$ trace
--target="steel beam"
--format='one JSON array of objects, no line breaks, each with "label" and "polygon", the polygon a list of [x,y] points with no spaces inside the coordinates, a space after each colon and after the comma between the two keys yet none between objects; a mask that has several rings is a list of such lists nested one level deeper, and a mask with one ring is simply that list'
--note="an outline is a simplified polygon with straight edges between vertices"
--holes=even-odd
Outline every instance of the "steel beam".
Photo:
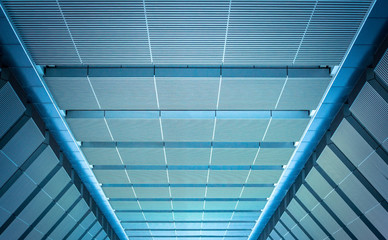
[{"label": "steel beam", "polygon": [[171,221],[135,221],[123,220],[122,223],[175,223],[173,222],[178,223],[255,223],[255,221],[243,220],[191,220],[185,221],[181,220]]},{"label": "steel beam", "polygon": [[82,142],[81,148],[144,148],[204,148],[257,148],[290,148],[295,149],[294,142]]},{"label": "steel beam", "polygon": [[[90,209],[86,211],[83,215],[77,222],[73,227],[73,228],[69,230],[69,231],[65,236],[63,239],[68,239],[69,237],[74,231],[78,226],[79,228],[80,223],[88,216],[91,211]],[[86,232],[86,229],[85,230]]]},{"label": "steel beam", "polygon": [[42,239],[47,239],[50,235],[58,226],[69,214],[72,209],[81,201],[82,197],[81,196],[76,199],[76,200],[69,208],[69,209],[64,212],[64,213],[57,221],[49,230],[43,237]]},{"label": "steel beam", "polygon": [[280,218],[278,221],[278,223],[282,224],[282,225],[294,239],[298,239],[291,230],[292,229],[289,229],[287,225],[284,223],[283,222]]},{"label": "steel beam", "polygon": [[170,201],[218,201],[264,201],[268,201],[267,198],[110,198],[109,201],[152,201],[156,202],[165,201],[171,202]]},{"label": "steel beam", "polygon": [[327,146],[332,150],[332,151],[341,161],[353,174],[360,182],[370,193],[383,207],[387,212],[388,210],[388,204],[386,200],[385,202],[385,199],[380,193],[359,170],[345,155],[334,143],[332,143]]},{"label": "steel beam", "polygon": [[207,169],[214,170],[253,170],[257,171],[262,170],[284,170],[284,167],[281,165],[167,165],[110,165],[92,165],[93,170],[167,170],[165,169],[172,170],[209,170]]},{"label": "steel beam", "polygon": [[328,237],[330,239],[334,240],[333,236],[331,234],[319,221],[311,212],[303,203],[297,196],[294,196],[295,201],[300,205],[303,209],[312,219]]},{"label": "steel beam", "polygon": [[2,234],[7,228],[18,216],[25,208],[31,201],[43,188],[51,179],[60,169],[62,164],[58,163],[50,172],[42,181],[41,183],[36,186],[36,187],[15,211],[4,223],[0,228],[0,234]]},{"label": "steel beam", "polygon": [[251,187],[260,188],[265,188],[274,187],[274,184],[103,184],[100,186],[105,187],[115,187],[119,188],[124,187],[153,187],[151,188],[158,187],[206,187],[206,186],[211,188],[212,187],[239,187],[237,188],[243,187],[247,188]]},{"label": "steel beam", "polygon": [[307,231],[300,223],[299,220],[298,222],[296,218],[295,220],[295,217],[291,214],[293,213],[289,212],[286,208],[284,212],[286,212],[290,217],[298,226],[304,233],[308,238],[312,240],[313,239],[312,237]]},{"label": "steel beam", "polygon": [[280,237],[282,240],[286,240],[284,238],[276,228],[273,228],[273,231],[277,233]]},{"label": "steel beam", "polygon": [[181,110],[141,110],[143,111],[135,110],[92,110],[88,111],[80,110],[68,110],[66,113],[66,119],[160,119],[213,119],[217,116],[217,119],[234,119],[238,120],[245,119],[310,119],[310,111],[306,110],[259,110],[255,111],[251,110]]},{"label": "steel beam", "polygon": [[45,209],[35,220],[23,233],[20,238],[21,239],[25,239],[28,235],[36,226],[46,215],[53,207],[72,185],[72,182],[69,182],[53,201],[48,205]]},{"label": "steel beam", "polygon": [[97,221],[97,219],[92,222],[92,223],[85,231],[79,238],[78,240],[81,240],[87,233],[88,235],[88,233],[93,226]]},{"label": "steel beam", "polygon": [[318,165],[316,165],[315,168],[318,172],[329,184],[338,194],[344,201],[355,213],[361,220],[373,233],[378,239],[384,239],[384,238],[383,234],[379,232],[379,231],[369,220],[353,202],[339,187],[322,168]]},{"label": "steel beam", "polygon": [[28,158],[17,170],[7,181],[0,189],[0,199],[19,178],[25,171],[36,159],[48,146],[49,145],[45,142],[43,142]]},{"label": "steel beam", "polygon": [[286,78],[287,76],[290,78],[330,78],[330,70],[328,67],[324,68],[315,67],[305,68],[296,68],[292,66],[282,67],[225,67],[221,66],[209,67],[193,67],[189,66],[181,67],[160,67],[156,66],[152,67],[100,67],[84,66],[82,67],[47,67],[44,69],[45,77],[85,77],[87,76],[92,78],[96,77],[106,77],[113,78],[118,77],[137,78],[141,77],[148,78],[158,77],[165,78],[176,78],[187,77],[196,78],[194,77],[215,78],[220,77],[221,73],[223,78],[277,78]]},{"label": "steel beam", "polygon": [[140,212],[149,213],[219,213],[217,212],[224,213],[231,213],[235,212],[240,213],[259,213],[263,211],[259,210],[115,210],[116,213],[142,213]]},{"label": "steel beam", "polygon": [[337,223],[348,235],[351,239],[357,239],[356,237],[347,227],[333,211],[319,196],[307,182],[304,182],[304,185],[306,188],[314,197]]}]

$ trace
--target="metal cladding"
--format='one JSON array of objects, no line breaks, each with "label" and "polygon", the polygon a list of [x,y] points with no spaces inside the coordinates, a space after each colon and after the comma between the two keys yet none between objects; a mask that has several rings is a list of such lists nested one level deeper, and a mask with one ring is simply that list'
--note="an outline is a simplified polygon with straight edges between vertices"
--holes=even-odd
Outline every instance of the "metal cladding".
[{"label": "metal cladding", "polygon": [[16,93],[10,81],[9,69],[2,69],[1,73],[0,104],[1,113],[0,124],[1,128],[0,139],[1,178],[0,183],[0,206],[1,216],[0,239],[106,239],[109,234],[109,239],[119,239],[112,231],[110,226],[98,207],[62,152],[50,133],[45,130],[45,125],[35,111],[32,105],[23,101],[22,92]]},{"label": "metal cladding", "polygon": [[[382,227],[370,216],[379,205],[386,211],[383,174],[375,174],[375,179],[369,179],[367,174],[378,170],[360,168],[364,160],[353,160],[352,156],[375,156],[384,160],[386,134],[384,125],[386,105],[385,85],[381,88],[380,84],[386,83],[386,54],[376,63],[371,60],[385,35],[387,27],[386,1],[356,0],[245,1],[241,0],[191,1],[92,1],[58,0],[32,1],[2,0],[0,4],[1,60],[6,70],[2,74],[12,74],[21,86],[18,92],[25,92],[23,103],[28,101],[30,108],[20,105],[10,108],[8,102],[13,101],[12,96],[5,96],[0,112],[10,112],[0,119],[0,134],[6,134],[29,124],[30,118],[20,118],[15,125],[12,120],[30,109],[36,109],[45,135],[37,142],[32,129],[26,129],[22,137],[30,143],[19,153],[13,148],[7,150],[8,137],[0,143],[1,153],[22,155],[34,143],[35,159],[49,147],[40,147],[42,142],[56,140],[60,153],[57,165],[47,165],[47,177],[26,173],[35,160],[15,161],[14,172],[21,176],[40,177],[37,190],[25,191],[19,206],[9,201],[0,206],[8,214],[0,231],[19,235],[11,238],[25,238],[36,231],[43,234],[29,238],[76,239],[101,238],[140,240],[179,239],[228,240],[285,238],[308,239],[372,237],[359,234],[354,228],[365,225],[377,239],[387,237]],[[21,214],[62,168],[69,179],[55,179],[59,187],[48,190],[55,191],[49,211],[42,207],[42,214],[29,213],[35,220],[31,222]],[[368,65],[375,64],[376,81],[369,78],[356,100],[355,96],[361,88],[355,83]],[[372,198],[355,201],[353,188],[342,188],[349,178],[349,185],[355,184],[354,177]],[[66,193],[66,187],[77,189],[79,195],[59,211],[56,207]],[[345,138],[359,139],[358,133],[373,149],[361,147],[353,151]],[[303,179],[303,186],[297,189],[295,185],[300,179],[299,171],[310,164],[314,155],[314,168]],[[338,112],[347,116],[334,130],[331,124]],[[319,202],[319,215],[307,200]],[[329,171],[342,169],[341,164],[345,165],[344,176]],[[343,105],[349,99],[355,99],[345,111]],[[8,171],[0,180],[14,179]],[[93,215],[93,225],[82,224]],[[342,214],[347,205],[353,213]],[[4,192],[16,184],[5,184]],[[101,230],[91,233],[97,223]],[[323,200],[332,193],[332,202]],[[310,194],[307,198],[301,193],[304,189]],[[77,210],[82,203],[85,211]],[[325,134],[329,126],[332,135]],[[321,220],[329,215],[333,220]],[[382,170],[387,162],[380,162]]]},{"label": "metal cladding", "polygon": [[386,239],[388,235],[385,222],[388,218],[388,198],[386,174],[388,170],[387,162],[388,158],[388,130],[385,126],[388,118],[388,93],[385,82],[377,73],[382,71],[381,65],[373,69],[368,69],[361,79],[345,105],[340,111],[333,123],[304,168],[274,216],[259,239],[366,239]]}]

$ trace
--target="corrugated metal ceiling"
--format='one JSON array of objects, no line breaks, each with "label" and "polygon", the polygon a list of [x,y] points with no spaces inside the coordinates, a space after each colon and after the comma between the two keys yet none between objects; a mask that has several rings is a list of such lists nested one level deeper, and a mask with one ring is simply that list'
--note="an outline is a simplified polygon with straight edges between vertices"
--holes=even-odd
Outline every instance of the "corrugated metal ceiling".
[{"label": "corrugated metal ceiling", "polygon": [[293,1],[170,1],[102,1],[53,0],[49,1],[9,1],[2,1],[36,63],[40,65],[73,65],[77,64],[120,65],[165,64],[234,65],[279,66],[294,65],[299,66],[338,65],[342,59],[372,1],[305,0]]}]

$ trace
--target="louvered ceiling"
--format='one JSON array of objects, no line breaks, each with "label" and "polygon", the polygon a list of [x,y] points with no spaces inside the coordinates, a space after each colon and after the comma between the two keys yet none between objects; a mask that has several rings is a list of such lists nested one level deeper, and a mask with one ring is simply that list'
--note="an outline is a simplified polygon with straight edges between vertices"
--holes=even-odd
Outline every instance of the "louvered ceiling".
[{"label": "louvered ceiling", "polygon": [[259,216],[295,149],[294,143],[299,141],[309,122],[311,110],[316,108],[330,80],[329,68],[296,69],[212,68],[64,68],[46,68],[45,79],[60,107],[66,111],[66,119],[75,137],[81,144],[81,148],[105,194],[130,239],[155,239],[173,237],[215,239],[219,238],[247,239]]},{"label": "louvered ceiling", "polygon": [[316,109],[331,79],[329,65],[339,65],[369,8],[371,1],[84,1],[2,1],[31,56],[38,65],[50,65],[45,70],[45,80],[60,109],[64,110],[66,120],[129,239],[248,239],[250,234],[309,123],[311,111]]},{"label": "louvered ceiling", "polygon": [[275,66],[298,65],[338,65],[343,57],[372,1],[317,1],[313,0],[289,1],[159,1],[103,1],[53,0],[51,1],[2,1],[36,63],[40,65],[73,65],[77,64],[120,65],[164,64],[237,65]]}]

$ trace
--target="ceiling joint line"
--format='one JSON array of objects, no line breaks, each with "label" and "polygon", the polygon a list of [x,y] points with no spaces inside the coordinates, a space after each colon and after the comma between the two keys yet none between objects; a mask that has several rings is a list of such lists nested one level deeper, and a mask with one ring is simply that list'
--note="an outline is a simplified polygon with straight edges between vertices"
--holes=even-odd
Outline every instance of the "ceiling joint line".
[{"label": "ceiling joint line", "polygon": [[315,4],[310,16],[309,21],[308,21],[305,29],[301,39],[297,50],[293,60],[293,64],[295,64],[296,59],[299,53],[300,49],[302,45],[306,34],[310,24],[313,16],[315,12],[317,5],[319,1],[320,0],[316,0]]},{"label": "ceiling joint line", "polygon": [[86,77],[88,81],[88,83],[91,89],[97,104],[100,110],[101,108],[101,106],[96,94],[93,86],[88,75]]},{"label": "ceiling joint line", "polygon": [[224,42],[223,53],[222,60],[222,64],[224,64],[226,49],[228,33],[229,29],[230,17],[231,12],[232,0],[230,0],[229,3],[228,13],[226,27]]},{"label": "ceiling joint line", "polygon": [[[203,206],[203,211],[205,210],[206,206],[206,199],[207,195],[208,185],[210,174],[210,165],[212,164],[213,148],[214,148],[213,143],[215,138],[215,134],[217,121],[217,113],[219,106],[219,102],[221,89],[222,83],[222,66],[220,69],[220,78],[218,88],[217,100],[215,113],[214,120],[213,130],[212,135],[212,139],[210,149],[210,154],[208,168],[207,173],[207,177],[205,190],[205,194],[204,196],[205,198]],[[203,221],[202,223],[201,221],[200,233],[201,235],[203,228]],[[202,214],[202,221],[204,220],[204,211]]]},{"label": "ceiling joint line", "polygon": [[[234,214],[238,207],[240,200],[238,200],[242,198],[243,193],[245,189],[245,186],[247,183],[252,170],[252,167],[250,167],[248,174],[243,185],[239,195],[239,199],[237,200],[234,210],[227,226],[224,234],[223,239],[225,239],[227,233],[234,215]],[[256,153],[252,163],[251,166],[255,164],[256,161],[259,154],[261,147],[260,149],[260,145]]]},{"label": "ceiling joint line", "polygon": [[[280,93],[275,106],[275,111],[277,108],[283,93],[288,80],[288,74],[285,80]],[[272,112],[271,110],[271,114],[272,116]]]},{"label": "ceiling joint line", "polygon": [[153,62],[153,57],[151,44],[150,33],[149,29],[147,13],[145,0],[143,0],[143,6],[145,21],[147,34],[149,50],[150,54],[150,58],[152,64]]},{"label": "ceiling joint line", "polygon": [[60,13],[64,22],[64,23],[69,34],[69,36],[72,42],[78,57],[81,64],[83,64],[83,62],[77,47],[71,32],[66,19],[63,13],[62,9],[60,5],[59,0],[56,0],[57,5]]},{"label": "ceiling joint line", "polygon": [[[159,123],[161,135],[161,139],[163,143],[163,151],[164,159],[166,167],[166,174],[169,192],[170,200],[171,198],[170,202],[172,211],[174,210],[172,198],[171,188],[169,175],[168,164],[167,156],[166,151],[164,135],[163,127],[160,108],[159,97],[156,80],[155,71],[155,66],[154,68],[154,74],[153,78],[157,107],[159,111]],[[173,211],[172,214],[174,229],[175,235],[177,235],[176,230],[175,215]],[[142,2],[145,4],[145,1]]]}]

